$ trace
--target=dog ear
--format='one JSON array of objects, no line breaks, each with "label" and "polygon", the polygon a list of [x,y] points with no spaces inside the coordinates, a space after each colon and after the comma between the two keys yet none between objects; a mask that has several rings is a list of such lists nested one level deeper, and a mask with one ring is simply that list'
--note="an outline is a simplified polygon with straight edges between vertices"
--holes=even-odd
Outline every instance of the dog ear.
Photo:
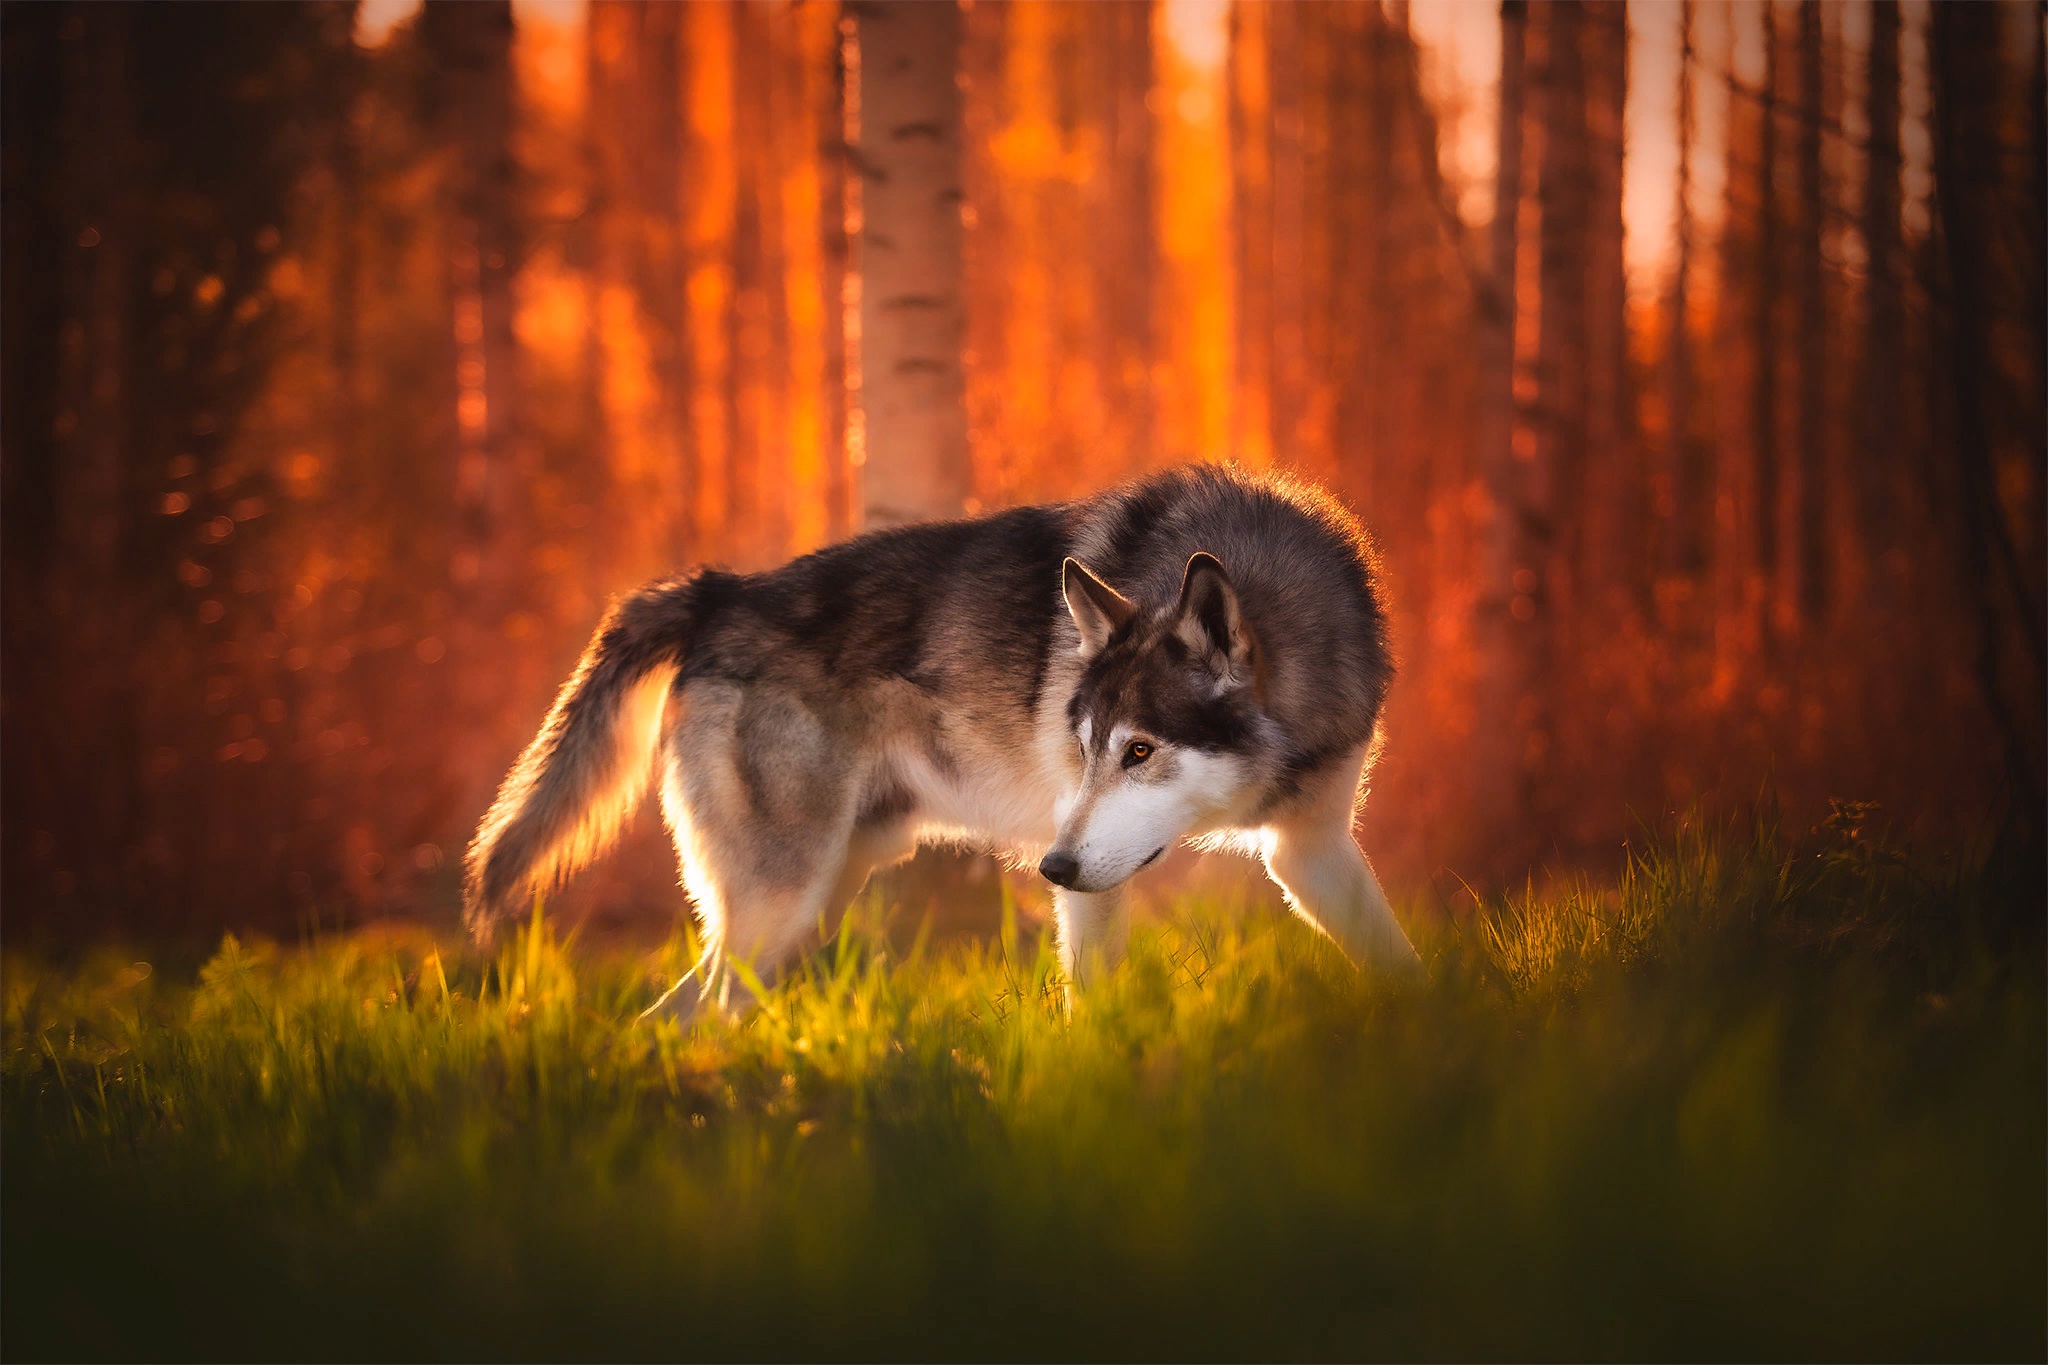
[{"label": "dog ear", "polygon": [[1253,681],[1253,639],[1242,614],[1239,599],[1220,561],[1206,552],[1196,552],[1187,563],[1174,619],[1174,634],[1216,679],[1220,691],[1230,691]]},{"label": "dog ear", "polygon": [[1079,653],[1086,658],[1098,653],[1116,630],[1125,624],[1135,612],[1134,605],[1097,577],[1077,560],[1070,557],[1063,564],[1063,596],[1080,635]]}]

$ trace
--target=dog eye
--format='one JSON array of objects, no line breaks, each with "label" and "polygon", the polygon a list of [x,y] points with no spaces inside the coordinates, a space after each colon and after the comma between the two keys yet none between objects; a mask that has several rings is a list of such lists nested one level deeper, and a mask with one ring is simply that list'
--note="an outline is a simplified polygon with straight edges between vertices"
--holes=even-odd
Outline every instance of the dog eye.
[{"label": "dog eye", "polygon": [[1144,762],[1152,756],[1153,746],[1143,742],[1133,742],[1127,747],[1123,766],[1127,768]]}]

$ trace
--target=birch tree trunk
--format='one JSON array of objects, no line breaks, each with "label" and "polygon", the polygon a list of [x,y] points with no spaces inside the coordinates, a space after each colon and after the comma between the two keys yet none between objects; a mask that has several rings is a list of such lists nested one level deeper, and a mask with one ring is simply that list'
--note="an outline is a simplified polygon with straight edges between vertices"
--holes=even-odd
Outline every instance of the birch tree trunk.
[{"label": "birch tree trunk", "polygon": [[1867,81],[1869,138],[1862,209],[1862,231],[1867,257],[1864,303],[1861,414],[1857,483],[1867,553],[1879,573],[1893,550],[1903,465],[1901,438],[1905,425],[1902,343],[1905,322],[1901,280],[1901,24],[1899,0],[1873,0]]},{"label": "birch tree trunk", "polygon": [[963,262],[961,96],[957,75],[963,17],[955,1],[868,0],[854,9],[859,53],[860,157],[863,223],[858,249],[861,284],[860,399],[865,428],[862,500],[865,521],[872,527],[960,514],[971,489],[962,357],[964,288]]}]

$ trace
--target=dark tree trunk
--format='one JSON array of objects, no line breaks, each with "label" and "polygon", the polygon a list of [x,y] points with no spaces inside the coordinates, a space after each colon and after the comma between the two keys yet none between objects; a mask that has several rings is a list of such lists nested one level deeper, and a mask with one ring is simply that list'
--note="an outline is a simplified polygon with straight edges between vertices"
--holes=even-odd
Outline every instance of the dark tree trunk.
[{"label": "dark tree trunk", "polygon": [[1810,629],[1822,622],[1828,606],[1829,576],[1826,512],[1827,324],[1823,276],[1822,89],[1822,21],[1818,0],[1803,0],[1799,13],[1799,67],[1797,176],[1799,201],[1798,358],[1795,392],[1798,417],[1798,598],[1801,622]]},{"label": "dark tree trunk", "polygon": [[782,189],[774,149],[782,142],[780,123],[786,116],[785,102],[777,98],[778,74],[788,57],[774,9],[741,3],[735,7],[737,61],[734,72],[740,196],[735,242],[735,407],[742,435],[735,448],[744,452],[744,464],[736,468],[745,501],[736,504],[735,528],[741,535],[747,561],[769,564],[786,557],[788,540],[789,454],[784,418],[790,373]]},{"label": "dark tree trunk", "polygon": [[1595,606],[1595,588],[1603,609],[1625,606],[1647,615],[1650,604],[1647,470],[1639,458],[1629,356],[1622,195],[1628,67],[1628,11],[1624,0],[1588,0],[1582,31],[1587,171],[1587,258],[1584,268],[1586,362],[1587,366],[1585,512],[1589,539],[1575,573],[1590,589],[1579,596],[1583,608]]},{"label": "dark tree trunk", "polygon": [[1111,150],[1115,225],[1111,233],[1113,266],[1106,271],[1112,282],[1108,305],[1116,342],[1116,389],[1127,434],[1126,471],[1133,473],[1150,466],[1156,440],[1151,381],[1155,341],[1153,322],[1157,213],[1153,195],[1154,163],[1153,119],[1147,101],[1154,78],[1151,0],[1124,0],[1108,8],[1109,44],[1114,55],[1115,108]]},{"label": "dark tree trunk", "polygon": [[1780,475],[1778,445],[1778,373],[1776,308],[1779,285],[1779,258],[1777,186],[1777,136],[1780,53],[1772,4],[1762,6],[1766,72],[1762,93],[1757,179],[1755,290],[1753,308],[1752,360],[1754,373],[1751,414],[1751,436],[1754,477],[1753,569],[1759,596],[1759,625],[1767,650],[1774,637],[1780,537]]},{"label": "dark tree trunk", "polygon": [[1674,270],[1667,343],[1667,468],[1671,483],[1669,555],[1665,565],[1691,584],[1696,595],[1692,625],[1703,619],[1714,515],[1713,443],[1699,439],[1693,431],[1694,369],[1690,321],[1693,246],[1692,159],[1695,130],[1694,0],[1682,0],[1680,19],[1681,39]]},{"label": "dark tree trunk", "polygon": [[[2021,395],[2020,410],[2037,418],[2048,408],[2048,0],[2039,0],[2031,7],[2033,22],[2028,32],[2028,79],[2026,85],[2028,175],[2022,255],[2019,266],[2025,274],[2027,304],[2025,326],[2032,345],[2032,371],[2025,381],[2032,388]],[[2048,479],[2048,422],[2022,418],[2032,447],[2035,502],[2044,495],[2043,481]]]},{"label": "dark tree trunk", "polygon": [[1308,172],[1304,128],[1309,115],[1303,71],[1306,7],[1273,4],[1264,8],[1271,136],[1272,218],[1271,356],[1268,395],[1271,437],[1276,454],[1285,451],[1295,460],[1303,457],[1307,404],[1306,314],[1311,306],[1306,278]]},{"label": "dark tree trunk", "polygon": [[[1990,338],[1994,202],[1999,191],[1997,86],[1990,74],[1999,71],[1998,13],[1988,6],[1946,5],[1934,8],[1930,47],[1934,108],[1935,178],[1948,324],[1936,350],[1947,354],[1958,506],[1951,527],[1964,589],[1973,605],[1977,629],[1976,669],[1981,695],[2005,742],[2009,781],[2037,822],[2042,814],[2039,623],[2032,602],[2033,582],[2020,569],[1996,485],[1987,385],[1995,373]],[[2023,686],[2014,687],[2010,643],[2017,634],[2033,665]],[[2025,697],[2024,709],[2011,701],[2015,693]]]},{"label": "dark tree trunk", "polygon": [[846,48],[851,36],[835,21],[815,130],[821,191],[822,281],[826,319],[824,358],[824,409],[826,536],[830,542],[846,537],[854,523],[847,431],[849,392],[846,291],[850,267],[846,188],[849,166],[845,100],[847,71]]},{"label": "dark tree trunk", "polygon": [[592,4],[586,12],[584,31],[584,101],[581,146],[584,189],[582,211],[571,238],[571,260],[582,278],[584,321],[578,380],[582,436],[587,449],[608,470],[612,464],[612,438],[604,402],[605,362],[603,315],[605,286],[612,274],[609,221],[615,209],[607,188],[614,183],[613,150],[617,97],[604,29],[620,7],[610,4]]},{"label": "dark tree trunk", "polygon": [[454,529],[450,569],[453,600],[450,652],[464,663],[453,675],[446,763],[461,808],[482,810],[503,761],[495,721],[526,679],[478,665],[517,592],[518,516],[527,475],[522,458],[513,284],[520,257],[516,226],[516,168],[512,151],[513,80],[511,68],[512,12],[508,0],[481,0],[470,4],[425,6],[419,21],[420,40],[431,60],[427,103],[450,160],[444,189],[446,290],[455,412]]},{"label": "dark tree trunk", "polygon": [[449,198],[449,271],[457,376],[457,426],[460,450],[456,474],[459,531],[454,576],[460,592],[488,610],[498,607],[515,538],[521,431],[517,410],[520,389],[512,286],[520,256],[516,221],[517,170],[512,151],[513,79],[511,69],[513,18],[509,0],[479,0],[462,5],[427,5],[420,20],[421,37],[435,63],[436,111],[453,156]]},{"label": "dark tree trunk", "polygon": [[1594,189],[1588,124],[1584,54],[1587,14],[1582,0],[1559,0],[1543,9],[1547,29],[1541,103],[1543,121],[1538,193],[1541,207],[1538,367],[1539,437],[1536,457],[1542,542],[1546,549],[1537,596],[1539,619],[1549,616],[1548,629],[1583,606],[1586,598],[1580,572],[1585,564],[1590,386],[1589,321]]},{"label": "dark tree trunk", "polygon": [[637,81],[633,90],[637,157],[625,180],[635,193],[632,242],[636,291],[654,379],[655,494],[661,502],[661,515],[649,517],[644,507],[639,514],[658,527],[659,553],[678,556],[698,552],[692,541],[691,501],[696,491],[695,450],[688,416],[692,381],[682,216],[689,185],[684,163],[683,23],[686,9],[679,4],[641,0],[635,6]]},{"label": "dark tree trunk", "polygon": [[1379,5],[1358,10],[1358,32],[1349,41],[1354,60],[1338,67],[1339,81],[1333,92],[1338,109],[1352,105],[1364,135],[1358,140],[1366,159],[1359,171],[1339,171],[1334,190],[1348,227],[1337,244],[1363,242],[1364,252],[1335,276],[1341,288],[1347,275],[1357,277],[1356,305],[1338,314],[1335,340],[1355,346],[1354,374],[1344,383],[1337,400],[1353,399],[1349,439],[1339,439],[1338,456],[1358,471],[1356,486],[1361,505],[1374,509],[1398,539],[1410,517],[1420,521],[1421,509],[1405,505],[1398,490],[1390,445],[1391,357],[1401,354],[1405,312],[1395,278],[1397,253],[1402,249],[1402,202],[1397,192],[1396,140],[1401,88],[1396,76],[1393,32]]},{"label": "dark tree trunk", "polygon": [[1540,555],[1536,540],[1541,515],[1532,502],[1531,469],[1518,445],[1515,364],[1527,57],[1531,12],[1524,0],[1503,0],[1500,10],[1502,43],[1495,199],[1489,237],[1489,288],[1484,296],[1493,306],[1478,335],[1482,390],[1479,451],[1475,463],[1488,490],[1478,628],[1483,694],[1476,709],[1470,787],[1480,808],[1471,813],[1478,828],[1502,833],[1517,827],[1536,798],[1537,759],[1527,736],[1543,731],[1537,652],[1545,622],[1539,621]]},{"label": "dark tree trunk", "polygon": [[1272,72],[1269,53],[1273,8],[1259,0],[1235,0],[1231,9],[1230,68],[1234,254],[1236,281],[1238,449],[1242,458],[1257,466],[1269,462],[1273,453],[1272,406],[1274,299],[1274,221]]},{"label": "dark tree trunk", "polygon": [[1904,372],[1902,347],[1905,319],[1902,289],[1900,103],[1900,11],[1898,0],[1873,0],[1867,78],[1869,140],[1861,220],[1867,257],[1856,483],[1867,556],[1880,576],[1894,555],[1898,501],[1903,488]]},{"label": "dark tree trunk", "polygon": [[[50,786],[76,804],[44,813],[53,831],[88,841],[57,851],[59,892],[74,888],[87,902],[109,904],[121,894],[125,859],[135,839],[137,768],[136,701],[129,663],[134,596],[124,574],[124,549],[136,536],[133,514],[142,491],[131,486],[136,268],[140,251],[132,178],[138,170],[133,112],[134,12],[123,6],[70,6],[64,26],[62,131],[65,143],[59,223],[68,240],[61,272],[65,326],[59,341],[58,471],[54,486],[55,555],[49,608],[59,628],[44,666],[65,681],[50,732],[92,736],[94,761],[69,773],[51,771]],[[55,766],[65,763],[62,743],[42,755]]]},{"label": "dark tree trunk", "polygon": [[1504,616],[1514,593],[1513,572],[1520,562],[1522,484],[1513,446],[1516,422],[1514,383],[1519,232],[1518,220],[1522,196],[1522,163],[1526,36],[1530,16],[1526,0],[1504,0],[1500,8],[1502,44],[1494,210],[1488,239],[1492,310],[1479,336],[1484,411],[1478,467],[1484,472],[1493,510],[1488,542],[1492,549],[1482,597],[1494,601]]},{"label": "dark tree trunk", "polygon": [[361,370],[360,364],[361,258],[360,242],[363,172],[357,113],[361,96],[362,59],[350,39],[338,62],[345,84],[338,98],[341,112],[334,125],[330,167],[335,189],[334,220],[336,247],[330,297],[331,318],[330,361],[333,373],[333,448],[341,469],[355,469],[359,453]]}]

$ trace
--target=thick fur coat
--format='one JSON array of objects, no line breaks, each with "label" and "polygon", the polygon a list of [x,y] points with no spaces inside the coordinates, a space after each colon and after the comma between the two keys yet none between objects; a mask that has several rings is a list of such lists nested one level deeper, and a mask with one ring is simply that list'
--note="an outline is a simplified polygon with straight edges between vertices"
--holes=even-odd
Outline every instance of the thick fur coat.
[{"label": "thick fur coat", "polygon": [[512,768],[469,853],[468,922],[479,935],[602,851],[654,779],[708,952],[662,1006],[685,1014],[706,999],[732,1005],[734,957],[769,979],[871,873],[931,840],[965,842],[1036,860],[1055,884],[1063,960],[1073,983],[1114,964],[1123,944],[1122,884],[1172,842],[1186,839],[1260,854],[1297,909],[1356,958],[1407,966],[1415,959],[1350,831],[1393,670],[1374,554],[1360,524],[1313,486],[1210,465],[1174,469],[1086,499],[869,533],[757,575],[708,570],[642,587],[610,611],[532,743]]}]

